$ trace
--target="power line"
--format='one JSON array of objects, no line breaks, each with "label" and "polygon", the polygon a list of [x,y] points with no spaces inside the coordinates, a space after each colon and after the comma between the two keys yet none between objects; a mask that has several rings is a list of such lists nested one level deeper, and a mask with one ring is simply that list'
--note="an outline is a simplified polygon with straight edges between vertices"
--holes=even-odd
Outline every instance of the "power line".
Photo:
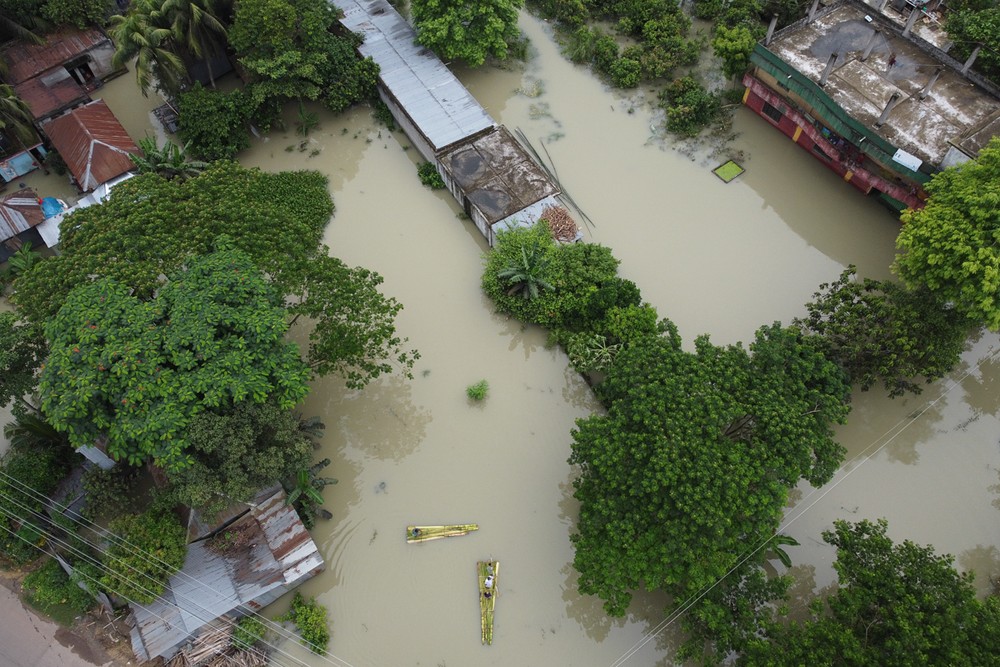
[{"label": "power line", "polygon": [[[821,488],[815,488],[800,501],[800,505],[822,490],[820,496],[789,519],[784,521],[772,535],[759,541],[752,549],[743,552],[732,567],[714,582],[706,586],[685,601],[611,664],[611,667],[619,667],[656,636],[672,624],[773,539],[785,530],[812,508],[849,476],[870,460],[931,408],[944,398],[956,387],[984,363],[992,360],[1000,354],[1000,350],[996,350],[980,360],[957,379],[938,397],[928,402],[915,416],[901,419],[872,442],[851,461],[859,461],[857,465],[844,473],[838,480],[827,486]],[[872,447],[891,433],[890,437],[869,454],[866,454]]]},{"label": "power line", "polygon": [[[170,567],[161,560],[149,557],[147,553],[122,537],[93,524],[92,527],[116,540],[123,545],[128,545],[132,554],[136,555],[150,563],[165,569]],[[186,600],[209,615],[207,619],[198,614],[191,608],[184,609],[204,624],[217,618],[212,612],[188,596],[173,591],[176,598]],[[294,633],[279,625],[257,614],[244,605],[237,605],[237,607],[245,607],[250,613],[246,615],[253,615],[263,620],[265,625],[279,630],[281,638],[295,637]],[[41,500],[49,500],[47,497],[11,476],[4,471],[0,471],[0,476],[7,478],[27,490]],[[264,645],[302,665],[306,664],[300,659],[288,653],[276,645],[263,641]],[[0,497],[4,497],[28,512],[40,517],[44,522],[48,518],[41,515],[36,511],[17,502],[11,498],[0,493]],[[154,597],[158,597],[142,585],[127,577],[122,577],[130,584]],[[77,536],[82,542],[99,553],[107,553],[96,545],[81,536]],[[95,562],[86,555],[81,553],[81,557],[107,572],[111,572],[110,568],[99,562]],[[316,654],[322,659],[335,666],[340,664],[352,667],[347,661],[335,656],[339,663],[335,663],[324,656]],[[153,580],[150,575],[137,569],[124,561],[121,561],[125,566],[148,579]],[[186,576],[191,580],[214,592],[218,592],[210,587],[185,573],[179,571],[174,574],[181,574]],[[78,550],[52,536],[53,541],[64,545],[71,550],[80,553]],[[159,598],[166,604],[174,606],[180,609],[180,605],[170,602],[164,598]],[[158,618],[162,618],[157,614],[144,606],[145,610]],[[83,526],[82,520],[67,517]],[[76,514],[66,508],[62,508],[68,513]],[[229,626],[235,625],[235,622],[229,622]],[[16,515],[7,514],[16,518]]]}]

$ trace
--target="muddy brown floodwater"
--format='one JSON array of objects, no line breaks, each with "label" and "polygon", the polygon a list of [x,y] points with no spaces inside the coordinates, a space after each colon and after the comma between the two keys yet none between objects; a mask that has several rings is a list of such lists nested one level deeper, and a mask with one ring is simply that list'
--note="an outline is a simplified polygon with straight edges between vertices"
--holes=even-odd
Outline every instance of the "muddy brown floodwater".
[{"label": "muddy brown floodwater", "polygon": [[[577,595],[570,540],[577,511],[568,459],[574,421],[600,408],[562,353],[545,347],[545,332],[496,315],[478,287],[485,242],[448,195],[422,188],[416,176],[417,153],[402,134],[377,127],[366,108],[335,117],[321,112],[321,126],[306,139],[276,131],[240,156],[243,163],[269,170],[310,168],[326,172],[338,211],[325,234],[332,253],[353,265],[367,266],[385,276],[384,291],[404,303],[399,330],[421,354],[413,380],[386,377],[358,393],[330,379],[317,382],[302,412],[321,416],[328,427],[319,456],[333,459],[328,473],[340,483],[325,490],[326,506],[336,517],[315,529],[328,569],[304,588],[330,608],[332,656],[321,659],[286,641],[276,664],[387,666],[410,665],[590,666],[672,664],[674,624],[630,654],[663,621],[664,597],[639,593],[625,619],[608,619],[597,599]],[[748,171],[726,186],[709,171],[726,158],[703,149],[676,150],[650,129],[657,122],[639,96],[621,97],[560,56],[544,22],[522,14],[521,24],[535,50],[524,69],[460,72],[461,78],[495,118],[545,148],[566,191],[590,217],[587,239],[610,246],[650,303],[678,324],[687,344],[705,332],[718,344],[749,340],[758,326],[798,315],[819,283],[835,279],[846,264],[857,264],[863,276],[888,277],[899,220],[846,185],[749,111],[737,110],[731,148]],[[849,459],[833,483],[817,492],[805,485],[796,490],[785,530],[804,545],[790,550],[800,582],[794,593],[803,597],[833,581],[832,552],[819,537],[838,518],[888,517],[892,537],[930,544],[956,556],[959,567],[977,572],[980,588],[998,568],[998,462],[997,335],[988,334],[969,344],[963,367],[919,396],[891,401],[876,392],[856,394],[849,425],[837,431]],[[475,561],[495,557],[502,563],[493,646],[480,646]],[[137,103],[129,78],[107,85],[101,93],[138,139],[152,103]],[[405,525],[478,522],[482,529],[467,536],[415,546],[404,543]],[[479,405],[466,398],[465,387],[482,379],[489,381],[489,396]]]}]

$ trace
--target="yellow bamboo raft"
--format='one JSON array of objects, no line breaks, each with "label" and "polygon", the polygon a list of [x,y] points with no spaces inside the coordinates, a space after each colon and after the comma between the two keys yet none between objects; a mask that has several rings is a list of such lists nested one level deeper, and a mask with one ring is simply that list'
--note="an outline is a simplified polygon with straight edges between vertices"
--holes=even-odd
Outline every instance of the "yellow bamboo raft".
[{"label": "yellow bamboo raft", "polygon": [[406,541],[409,543],[415,543],[445,538],[465,535],[470,532],[478,530],[478,524],[459,524],[455,525],[419,526],[409,525],[406,530]]},{"label": "yellow bamboo raft", "polygon": [[[481,636],[483,644],[492,644],[494,619],[494,612],[495,604],[498,593],[498,587],[499,561],[478,561],[477,566],[477,571],[479,587],[479,595],[481,607]],[[492,575],[492,586],[488,588],[486,584],[487,577]]]}]

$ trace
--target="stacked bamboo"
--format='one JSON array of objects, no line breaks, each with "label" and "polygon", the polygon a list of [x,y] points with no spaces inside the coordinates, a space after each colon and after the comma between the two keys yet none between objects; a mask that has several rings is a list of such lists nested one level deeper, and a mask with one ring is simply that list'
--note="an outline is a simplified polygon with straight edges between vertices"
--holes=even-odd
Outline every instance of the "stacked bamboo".
[{"label": "stacked bamboo", "polygon": [[540,218],[546,221],[554,238],[560,241],[567,242],[572,242],[576,240],[579,232],[577,225],[567,210],[563,207],[550,205],[543,208]]},{"label": "stacked bamboo", "polygon": [[[495,604],[498,592],[499,561],[478,561],[477,566],[477,572],[479,583],[479,594],[481,606],[481,635],[482,643],[491,645],[493,636],[494,614]],[[489,574],[493,576],[492,586],[488,589],[485,584],[486,579]]]}]

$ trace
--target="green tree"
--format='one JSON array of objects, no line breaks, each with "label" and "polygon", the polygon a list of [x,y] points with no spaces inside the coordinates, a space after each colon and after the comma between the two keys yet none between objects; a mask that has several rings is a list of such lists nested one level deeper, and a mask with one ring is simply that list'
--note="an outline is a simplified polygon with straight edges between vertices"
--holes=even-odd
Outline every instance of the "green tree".
[{"label": "green tree", "polygon": [[41,10],[42,15],[50,22],[55,25],[69,25],[81,28],[102,24],[105,20],[112,5],[112,0],[46,0]]},{"label": "green tree", "polygon": [[169,578],[183,566],[187,551],[186,531],[177,518],[168,512],[151,511],[143,514],[130,514],[118,517],[109,524],[110,543],[101,556],[105,569],[100,582],[106,589],[130,601],[146,604],[153,602],[164,591]]},{"label": "green tree", "polygon": [[842,372],[808,339],[792,328],[761,327],[748,352],[740,346],[716,347],[705,336],[696,340],[694,353],[684,352],[675,326],[667,322],[665,336],[643,336],[617,354],[597,392],[608,412],[577,421],[570,463],[580,467],[574,494],[581,504],[577,532],[572,537],[581,593],[599,595],[611,615],[623,615],[635,588],[663,589],[680,601],[726,574],[744,550],[775,531],[791,487],[802,478],[817,486],[828,481],[843,458],[843,449],[833,440],[831,424],[844,422],[848,411],[849,387]]},{"label": "green tree", "polygon": [[745,25],[740,25],[730,28],[724,25],[719,25],[716,29],[711,45],[716,56],[723,60],[723,74],[729,79],[743,74],[749,66],[749,58],[757,42],[757,36]]},{"label": "green tree", "polygon": [[517,23],[518,10],[523,6],[523,0],[482,0],[478,2],[469,2],[462,0],[412,0],[410,4],[417,35],[418,43],[429,48],[446,60],[461,60],[473,67],[482,65],[488,57],[503,59],[507,57],[509,47],[519,34]]},{"label": "green tree", "polygon": [[952,557],[937,555],[932,548],[906,541],[897,545],[886,535],[887,523],[883,519],[876,523],[865,521],[855,524],[836,520],[834,530],[822,533],[825,541],[837,548],[836,569],[839,579],[835,592],[826,599],[817,599],[811,606],[811,616],[806,621],[770,624],[768,632],[749,639],[739,664],[773,666],[815,664],[888,667],[922,665],[984,666],[1000,664],[1000,605],[994,595],[984,603],[977,600],[971,574],[959,574],[952,565]]},{"label": "green tree", "polygon": [[16,139],[23,145],[33,145],[37,140],[37,135],[34,129],[32,115],[25,102],[18,97],[11,85],[0,84],[0,134],[5,134]]},{"label": "green tree", "polygon": [[70,290],[97,275],[112,278],[133,290],[137,298],[150,299],[160,284],[160,276],[176,273],[189,256],[209,253],[220,235],[229,235],[286,298],[290,313],[309,331],[308,362],[318,376],[342,371],[353,387],[397,368],[408,374],[417,353],[405,350],[395,328],[395,318],[402,306],[379,292],[382,276],[362,268],[351,268],[331,256],[320,241],[333,209],[325,177],[316,172],[267,173],[245,169],[232,162],[213,162],[199,177],[169,181],[154,175],[139,175],[117,186],[107,202],[71,214],[72,226],[63,225],[59,255],[44,261],[17,280],[12,298],[30,323],[43,323],[57,313]]},{"label": "green tree", "polygon": [[171,30],[173,43],[196,59],[205,59],[211,85],[215,88],[215,79],[211,64],[211,58],[220,52],[220,43],[225,44],[228,32],[220,17],[222,9],[220,0],[163,0],[160,10]]},{"label": "green tree", "polygon": [[242,64],[255,81],[250,90],[254,106],[259,107],[271,100],[287,101],[292,99],[323,100],[335,113],[374,94],[378,68],[371,59],[359,60],[353,52],[361,37],[339,37],[334,34],[337,18],[332,5],[322,0],[241,0],[237,5],[229,36],[230,43]]},{"label": "green tree", "polygon": [[185,269],[174,274],[151,300],[143,301],[130,294],[127,287],[107,278],[83,284],[72,290],[56,317],[45,326],[51,349],[39,382],[43,410],[56,428],[67,433],[74,447],[88,446],[103,439],[111,456],[138,466],[150,458],[168,469],[185,467],[189,462],[190,439],[187,428],[193,416],[207,409],[227,410],[243,401],[264,402],[270,399],[288,410],[307,394],[308,371],[295,345],[284,340],[287,324],[279,295],[242,252],[224,248],[209,255],[190,259]]},{"label": "green tree", "polygon": [[176,47],[172,40],[174,33],[162,14],[162,0],[134,0],[125,15],[116,15],[110,18],[109,33],[116,45],[113,63],[116,67],[121,67],[135,59],[134,67],[137,83],[143,95],[147,97],[154,84],[170,96],[174,96],[182,90],[188,79],[186,68],[181,58],[175,52]]},{"label": "green tree", "polygon": [[995,232],[1000,226],[1000,137],[994,137],[975,160],[949,168],[935,175],[926,186],[929,198],[924,209],[905,211],[901,217],[904,224],[897,239],[898,252],[894,268],[906,284],[914,288],[925,287],[939,302],[952,304],[958,313],[995,330],[1000,329],[1000,245]]},{"label": "green tree", "polygon": [[14,400],[21,408],[37,412],[38,408],[28,400],[34,392],[38,382],[37,374],[46,353],[43,336],[37,327],[30,326],[23,322],[15,312],[0,313],[0,405],[7,406]]},{"label": "green tree", "polygon": [[191,464],[182,469],[168,472],[173,500],[209,513],[220,510],[232,503],[249,501],[260,489],[290,477],[309,466],[317,441],[317,432],[308,428],[311,423],[301,420],[291,411],[280,407],[273,402],[259,403],[244,400],[228,412],[206,411],[194,416],[186,430]]},{"label": "green tree", "polygon": [[945,29],[954,45],[950,53],[960,60],[968,58],[977,45],[982,45],[973,67],[995,83],[1000,83],[1000,8],[994,0],[958,0],[949,4],[945,22]]},{"label": "green tree", "polygon": [[922,387],[913,379],[922,377],[928,382],[939,379],[949,372],[959,361],[971,324],[924,288],[909,289],[895,282],[856,278],[856,268],[852,265],[833,283],[820,285],[820,290],[807,305],[808,317],[793,322],[806,332],[818,336],[827,355],[841,365],[854,383],[866,391],[880,381],[892,397],[908,392],[920,393]]},{"label": "green tree", "polygon": [[190,90],[179,95],[179,129],[180,135],[193,156],[208,161],[230,159],[250,145],[249,121],[254,111],[253,102],[245,90],[222,91],[205,89],[198,83]]},{"label": "green tree", "polygon": [[185,178],[195,176],[202,172],[207,166],[206,162],[189,159],[186,149],[169,141],[165,142],[163,146],[159,146],[156,139],[151,137],[145,137],[139,140],[138,144],[142,154],[131,154],[130,157],[140,173],[154,173],[168,179],[177,178]]}]

